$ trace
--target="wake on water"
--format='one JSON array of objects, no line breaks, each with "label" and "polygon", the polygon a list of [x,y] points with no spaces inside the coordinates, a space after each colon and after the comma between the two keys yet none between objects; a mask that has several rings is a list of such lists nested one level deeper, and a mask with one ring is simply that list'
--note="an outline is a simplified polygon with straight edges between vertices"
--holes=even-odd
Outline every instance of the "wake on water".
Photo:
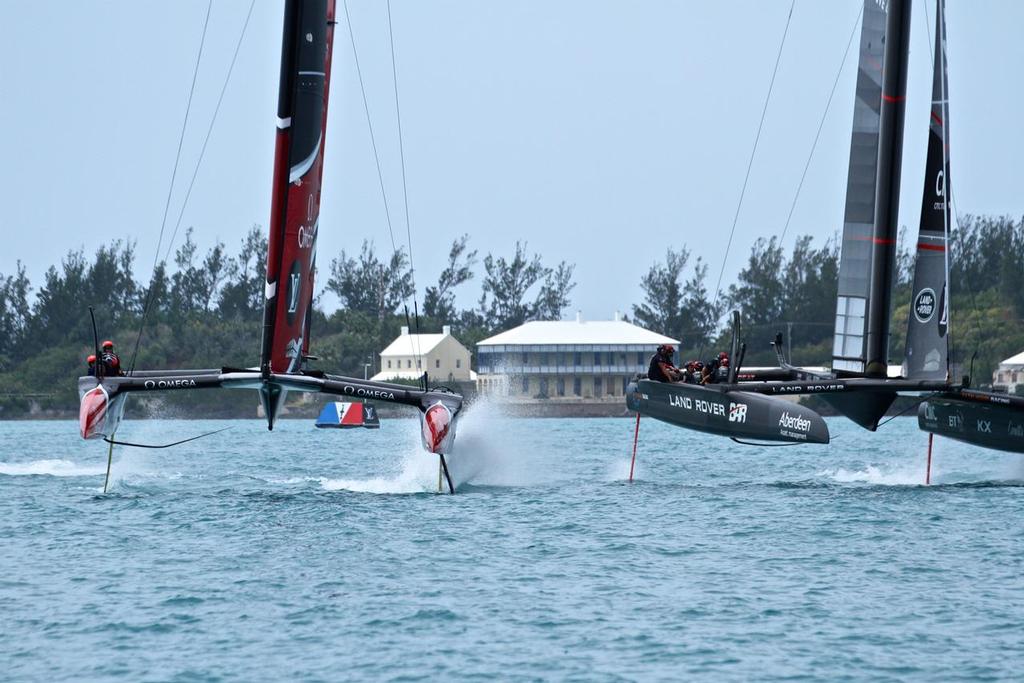
[{"label": "wake on water", "polygon": [[[484,486],[526,486],[542,482],[537,451],[525,447],[514,438],[502,438],[503,421],[510,419],[500,404],[485,398],[479,398],[465,408],[459,421],[454,450],[445,457],[456,489],[466,484]],[[399,473],[392,477],[379,477],[361,480],[343,479],[321,479],[321,488],[331,491],[341,490],[381,494],[406,494],[438,491],[439,461],[437,456],[424,451],[420,445],[420,420],[402,421],[408,448],[403,452]],[[447,484],[442,482],[442,490],[447,492]]]},{"label": "wake on water", "polygon": [[[1014,454],[986,450],[943,439],[935,439],[930,481],[932,485],[1024,481],[1024,459]],[[926,455],[922,454],[913,460],[901,459],[897,461],[868,463],[859,468],[853,467],[841,467],[818,472],[818,476],[843,484],[866,484],[878,486],[924,486],[926,477],[927,467]]]}]

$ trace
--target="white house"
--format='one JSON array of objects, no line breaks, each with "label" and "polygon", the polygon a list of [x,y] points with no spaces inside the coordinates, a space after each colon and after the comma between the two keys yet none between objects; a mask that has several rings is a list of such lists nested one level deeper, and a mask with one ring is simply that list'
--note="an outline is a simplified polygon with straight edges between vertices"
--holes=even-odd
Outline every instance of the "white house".
[{"label": "white house", "polygon": [[1004,390],[1010,393],[1016,393],[1018,385],[1024,385],[1024,352],[1022,352],[1002,361],[992,375],[992,385],[995,390],[1003,391]]},{"label": "white house", "polygon": [[399,337],[380,353],[380,371],[371,378],[376,381],[392,381],[397,379],[420,380],[425,370],[431,378],[445,381],[467,381],[472,379],[470,365],[471,353],[456,338],[451,335],[450,326],[442,327],[442,334],[410,334],[408,327],[403,326]]},{"label": "white house", "polygon": [[638,373],[646,373],[650,357],[661,343],[677,345],[678,341],[622,320],[617,312],[613,321],[584,321],[578,313],[575,321],[533,321],[484,340],[477,344],[477,390],[481,393],[520,399],[578,400],[583,399],[622,399],[628,382]]}]

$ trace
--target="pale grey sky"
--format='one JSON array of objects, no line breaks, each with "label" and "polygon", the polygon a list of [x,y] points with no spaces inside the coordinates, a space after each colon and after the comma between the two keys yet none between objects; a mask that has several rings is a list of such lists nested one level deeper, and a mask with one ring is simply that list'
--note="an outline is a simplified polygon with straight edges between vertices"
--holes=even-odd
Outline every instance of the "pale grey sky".
[{"label": "pale grey sky", "polygon": [[[605,0],[552,1],[392,0],[414,257],[420,289],[437,278],[452,239],[465,232],[481,253],[509,254],[518,239],[552,263],[564,259],[577,264],[573,305],[590,318],[606,318],[640,300],[639,279],[668,246],[688,245],[718,273],[790,0],[612,2]],[[0,273],[11,273],[20,258],[37,286],[45,269],[73,247],[92,252],[104,241],[129,237],[138,240],[137,278],[146,279],[151,266],[207,2],[203,0],[28,3],[0,0],[0,160],[0,228],[4,237]],[[947,0],[952,184],[960,212],[1024,214],[1024,197],[1018,189],[1024,140],[1020,72],[1024,64],[1024,3],[1013,0]],[[222,239],[233,252],[249,226],[268,223],[282,4],[258,0],[175,246],[190,225],[203,249]],[[726,272],[727,279],[739,269],[756,237],[780,233],[862,0],[798,0]],[[386,251],[390,244],[343,8],[339,0],[318,249],[321,272],[341,249],[356,251],[364,237]],[[856,62],[856,41],[843,72],[787,238],[806,233],[825,240],[842,225]],[[398,243],[405,244],[398,145],[385,4],[368,0],[349,1]],[[215,1],[167,231],[173,227],[249,4],[245,0]],[[901,223],[917,229],[929,104],[934,0],[917,0],[912,27]],[[479,277],[459,291],[459,306],[472,305],[479,292]]]}]

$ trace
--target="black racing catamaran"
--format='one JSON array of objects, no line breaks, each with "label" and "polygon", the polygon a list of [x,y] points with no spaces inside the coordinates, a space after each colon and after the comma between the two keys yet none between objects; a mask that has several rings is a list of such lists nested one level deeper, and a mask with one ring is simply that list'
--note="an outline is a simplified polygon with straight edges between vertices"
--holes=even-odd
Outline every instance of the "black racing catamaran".
[{"label": "black racing catamaran", "polygon": [[740,439],[796,443],[829,443],[828,425],[813,409],[778,398],[787,395],[817,394],[841,414],[873,432],[899,393],[925,394],[918,413],[920,429],[990,448],[1024,453],[1024,399],[970,388],[967,376],[954,382],[950,356],[948,236],[950,231],[948,119],[944,0],[937,3],[933,96],[923,204],[902,377],[888,378],[888,339],[896,244],[911,0],[864,0],[859,63],[835,323],[832,372],[826,376],[791,366],[781,352],[781,335],[777,337],[778,368],[746,372],[740,367],[745,346],[740,340],[738,313],[734,314],[733,365],[725,383],[708,385],[665,383],[640,378],[627,388],[627,406],[638,413],[687,428]]},{"label": "black racing catamaran", "polygon": [[421,410],[423,447],[438,454],[445,471],[444,453],[451,451],[463,398],[445,389],[423,389],[338,376],[306,368],[309,352],[316,242],[317,238],[336,0],[287,0],[285,9],[272,198],[261,353],[258,367],[191,370],[161,370],[131,371],[125,376],[83,377],[79,378],[81,437],[113,441],[129,394],[216,388],[256,390],[266,415],[268,428],[272,430],[289,391],[310,392],[412,405]]}]

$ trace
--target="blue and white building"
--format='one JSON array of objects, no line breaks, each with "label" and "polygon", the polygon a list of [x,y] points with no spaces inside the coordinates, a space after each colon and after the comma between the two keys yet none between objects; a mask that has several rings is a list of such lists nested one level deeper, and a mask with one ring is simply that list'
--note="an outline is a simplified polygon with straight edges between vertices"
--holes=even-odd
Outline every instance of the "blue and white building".
[{"label": "blue and white building", "polygon": [[650,357],[660,344],[679,345],[679,341],[624,321],[617,312],[613,320],[586,321],[578,314],[574,321],[533,321],[484,340],[477,344],[477,391],[483,394],[501,396],[516,400],[621,400],[628,382],[638,373],[646,373]]}]

